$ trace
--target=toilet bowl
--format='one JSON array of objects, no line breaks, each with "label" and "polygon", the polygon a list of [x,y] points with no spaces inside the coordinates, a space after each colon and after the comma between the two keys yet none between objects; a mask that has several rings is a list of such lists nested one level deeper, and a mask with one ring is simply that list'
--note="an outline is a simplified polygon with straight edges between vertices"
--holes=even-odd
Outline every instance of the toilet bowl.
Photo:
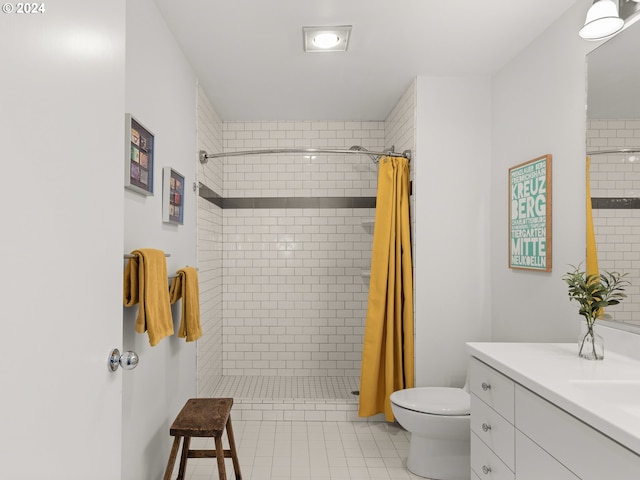
[{"label": "toilet bowl", "polygon": [[436,480],[468,480],[470,475],[470,394],[463,388],[435,387],[421,387],[396,391],[390,395],[392,410],[398,423],[411,434],[409,453],[406,468],[416,475]]}]

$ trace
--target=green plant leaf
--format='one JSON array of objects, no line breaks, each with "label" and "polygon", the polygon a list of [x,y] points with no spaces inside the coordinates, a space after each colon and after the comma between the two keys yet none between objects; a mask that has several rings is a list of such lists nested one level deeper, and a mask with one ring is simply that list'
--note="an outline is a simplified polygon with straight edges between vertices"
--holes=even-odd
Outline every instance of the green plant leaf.
[{"label": "green plant leaf", "polygon": [[626,279],[627,273],[612,272],[604,271],[598,275],[590,274],[588,275],[578,267],[571,266],[574,271],[567,272],[562,278],[568,286],[568,292],[570,301],[576,301],[579,305],[579,314],[585,317],[588,324],[592,325],[595,320],[599,318],[611,318],[611,316],[604,313],[604,308],[610,306],[617,305],[627,296],[624,292],[626,287],[631,284]]}]

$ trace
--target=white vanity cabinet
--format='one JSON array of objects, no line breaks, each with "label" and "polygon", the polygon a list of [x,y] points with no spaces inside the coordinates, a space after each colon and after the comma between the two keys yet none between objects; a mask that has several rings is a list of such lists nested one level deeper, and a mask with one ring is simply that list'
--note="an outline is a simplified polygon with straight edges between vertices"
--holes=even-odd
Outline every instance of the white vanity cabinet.
[{"label": "white vanity cabinet", "polygon": [[471,416],[471,468],[473,473],[482,479],[501,480],[511,480],[515,479],[514,418],[514,382],[510,379],[479,361],[474,359],[470,366]]},{"label": "white vanity cabinet", "polygon": [[520,431],[516,429],[515,447],[517,454],[518,469],[517,480],[540,480],[544,479],[555,480],[579,480],[575,475]]},{"label": "white vanity cabinet", "polygon": [[473,357],[470,368],[471,404],[471,478],[485,480],[507,479],[524,480],[636,480],[640,479],[640,456],[520,384],[515,380]]},{"label": "white vanity cabinet", "polygon": [[[559,463],[576,475],[548,478],[594,480],[612,479],[619,480],[640,480],[640,457],[588,425],[570,415],[546,400],[518,384],[516,390],[516,427],[533,442],[543,449]],[[522,455],[517,454],[517,463]],[[535,478],[530,476],[523,478]]]}]

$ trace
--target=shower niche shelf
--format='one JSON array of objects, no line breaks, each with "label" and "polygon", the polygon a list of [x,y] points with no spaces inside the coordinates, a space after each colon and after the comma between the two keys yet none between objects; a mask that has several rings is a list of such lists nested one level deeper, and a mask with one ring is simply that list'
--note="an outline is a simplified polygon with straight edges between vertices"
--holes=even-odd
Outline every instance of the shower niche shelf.
[{"label": "shower niche shelf", "polygon": [[[373,235],[374,227],[374,221],[373,219],[371,220],[365,220],[361,222],[361,225],[365,232],[371,235]],[[371,269],[364,269],[362,270],[361,271],[361,277],[367,281],[370,277],[371,273]]]},{"label": "shower niche shelf", "polygon": [[361,224],[362,228],[364,229],[366,233],[373,234],[374,226],[374,221],[372,220],[366,220],[368,221],[363,221]]}]

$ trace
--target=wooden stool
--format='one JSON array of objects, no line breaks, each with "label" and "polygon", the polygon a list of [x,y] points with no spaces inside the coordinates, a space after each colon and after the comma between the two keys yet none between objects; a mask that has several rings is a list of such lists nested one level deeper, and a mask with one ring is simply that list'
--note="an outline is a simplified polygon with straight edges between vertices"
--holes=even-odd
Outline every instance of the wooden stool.
[{"label": "wooden stool", "polygon": [[[164,480],[170,480],[179,448],[180,438],[184,437],[182,452],[177,480],[183,480],[185,473],[188,458],[217,458],[219,480],[226,480],[224,457],[232,459],[236,480],[242,480],[234,439],[230,415],[233,398],[199,398],[188,400],[170,427],[170,435],[175,437],[164,476]],[[215,450],[189,450],[191,437],[213,437],[215,442]],[[226,426],[230,449],[224,451],[222,443],[222,434]]]}]

